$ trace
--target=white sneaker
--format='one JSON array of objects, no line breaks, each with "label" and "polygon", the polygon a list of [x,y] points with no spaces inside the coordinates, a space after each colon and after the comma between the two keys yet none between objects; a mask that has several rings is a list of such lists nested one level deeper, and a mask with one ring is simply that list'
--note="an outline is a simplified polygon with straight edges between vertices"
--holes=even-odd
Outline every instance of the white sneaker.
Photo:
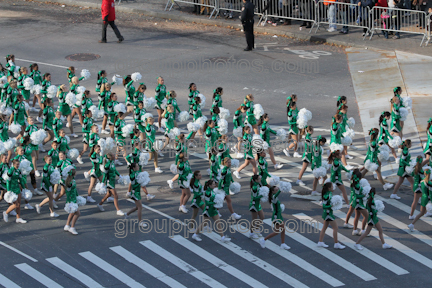
[{"label": "white sneaker", "polygon": [[69,230],[70,233],[74,235],[77,235],[78,233],[74,227],[71,227]]},{"label": "white sneaker", "polygon": [[71,227],[69,225],[65,225],[64,227],[64,231],[69,231]]},{"label": "white sneaker", "polygon": [[42,152],[46,152],[46,151],[41,143],[40,145],[39,143],[39,150]]},{"label": "white sneaker", "polygon": [[189,228],[189,233],[195,233],[196,231],[196,229],[194,228],[190,229]]},{"label": "white sneaker", "polygon": [[29,210],[33,210],[35,208],[33,207],[32,207],[29,203],[25,205],[24,208]]},{"label": "white sneaker", "polygon": [[110,134],[110,132],[106,130],[102,130],[101,133],[104,134]]},{"label": "white sneaker", "polygon": [[283,151],[284,154],[288,157],[290,157],[289,151],[286,147]]},{"label": "white sneaker", "polygon": [[90,203],[95,203],[96,202],[91,196],[87,196],[86,201]]},{"label": "white sneaker", "polygon": [[179,208],[180,212],[184,213],[188,213],[188,211],[184,205],[181,205]]},{"label": "white sneaker", "polygon": [[378,177],[376,173],[377,172],[373,172],[373,177],[376,181],[378,178]]},{"label": "white sneaker", "polygon": [[67,129],[68,128],[70,127],[69,122],[66,123],[66,124]]},{"label": "white sneaker", "polygon": [[428,212],[427,212],[423,215],[426,217],[431,217],[432,215],[432,213]]},{"label": "white sneaker", "polygon": [[238,213],[234,213],[230,216],[236,220],[240,219],[242,216],[237,214]]},{"label": "white sneaker", "polygon": [[88,172],[89,171],[87,171],[83,173],[86,180],[89,181],[90,181],[91,176],[90,175]]},{"label": "white sneaker", "polygon": [[280,248],[285,250],[289,250],[291,247],[287,245],[284,243],[283,242],[280,246]]},{"label": "white sneaker", "polygon": [[140,222],[139,225],[140,226],[143,228],[146,228],[148,225],[146,223],[142,222]]},{"label": "white sneaker", "polygon": [[249,234],[249,238],[253,239],[257,239],[260,237],[256,234],[251,232]]},{"label": "white sneaker", "polygon": [[16,223],[20,223],[23,224],[27,223],[27,221],[21,218],[16,218]]},{"label": "white sneaker", "polygon": [[42,119],[38,116],[37,115],[36,119],[39,123],[43,123]]},{"label": "white sneaker", "polygon": [[354,167],[348,164],[348,165],[344,167],[348,170],[350,170],[354,169]]},{"label": "white sneaker", "polygon": [[81,157],[79,157],[78,156],[77,161],[79,164],[83,164],[84,163]]},{"label": "white sneaker", "polygon": [[213,230],[208,226],[205,226],[203,229],[203,232],[209,233]]},{"label": "white sneaker", "polygon": [[326,30],[329,32],[335,32],[338,30],[332,27]]},{"label": "white sneaker", "polygon": [[347,248],[345,246],[339,243],[335,243],[334,245],[334,249],[340,249],[341,250]]},{"label": "white sneaker", "polygon": [[113,203],[114,202],[114,198],[112,197],[108,197],[107,199],[107,203]]},{"label": "white sneaker", "polygon": [[198,242],[202,241],[201,237],[197,234],[194,233],[192,236],[192,239]]},{"label": "white sneaker", "polygon": [[40,213],[40,208],[39,204],[37,204],[35,205],[36,211],[39,215]]},{"label": "white sneaker", "polygon": [[236,194],[237,193],[233,193],[230,189],[229,194],[230,196],[231,194],[231,196]]},{"label": "white sneaker", "polygon": [[147,200],[151,200],[156,197],[154,196],[156,195],[151,194],[149,194],[146,196]]},{"label": "white sneaker", "polygon": [[105,211],[102,205],[97,204],[97,206],[101,212],[104,212]]},{"label": "white sneaker", "polygon": [[344,228],[352,229],[353,227],[354,226],[348,223],[344,223],[343,225],[343,229]]},{"label": "white sneaker", "polygon": [[78,138],[78,135],[74,133],[73,133],[69,136],[76,138]]},{"label": "white sneaker", "polygon": [[303,180],[297,179],[296,184],[301,186],[305,186],[304,182],[301,181]]},{"label": "white sneaker", "polygon": [[162,134],[165,130],[161,127],[159,127],[158,130],[158,132],[162,132]]},{"label": "white sneaker", "polygon": [[299,152],[294,152],[293,157],[297,158],[301,158],[303,156],[298,153]]},{"label": "white sneaker", "polygon": [[115,160],[114,164],[119,166],[123,166],[123,163],[118,160]]},{"label": "white sneaker", "polygon": [[165,155],[161,152],[160,152],[157,154],[161,157],[163,157]]},{"label": "white sneaker", "polygon": [[319,242],[318,241],[317,246],[320,247],[328,248],[330,246],[327,245],[323,242]]},{"label": "white sneaker", "polygon": [[408,225],[408,229],[409,228],[411,232],[414,232],[414,226],[412,223]]},{"label": "white sneaker", "polygon": [[8,216],[9,216],[6,212],[5,210],[3,213],[3,218],[4,222],[6,222],[7,224],[8,220]]},{"label": "white sneaker", "polygon": [[222,218],[222,216],[218,210],[218,214],[219,218]]},{"label": "white sneaker", "polygon": [[55,200],[53,200],[53,208],[58,209],[58,207]]},{"label": "white sneaker", "polygon": [[324,182],[324,180],[321,176],[318,181],[318,182],[321,186]]},{"label": "white sneaker", "polygon": [[390,183],[386,183],[383,185],[383,189],[386,190],[387,190],[393,187],[395,185]]},{"label": "white sneaker", "polygon": [[363,250],[363,246],[359,244],[356,244],[354,245],[356,249],[361,250]]},{"label": "white sneaker", "polygon": [[163,171],[158,167],[156,168],[155,169],[155,173],[163,173]]},{"label": "white sneaker", "polygon": [[120,216],[124,216],[126,214],[121,210],[117,210],[116,215]]},{"label": "white sneaker", "polygon": [[170,189],[173,189],[173,181],[171,180],[167,180],[168,186],[169,184]]},{"label": "white sneaker", "polygon": [[35,190],[34,188],[34,194],[41,196],[39,195],[44,195],[44,193],[40,191],[36,188]]},{"label": "white sneaker", "polygon": [[395,199],[398,200],[402,198],[400,197],[396,194],[391,194],[390,197],[391,199]]},{"label": "white sneaker", "polygon": [[35,176],[38,177],[42,176],[41,175],[39,171],[37,169],[35,172]]},{"label": "white sneaker", "polygon": [[241,179],[241,178],[238,171],[237,170],[233,172],[233,174],[237,179]]},{"label": "white sneaker", "polygon": [[358,230],[353,230],[352,233],[353,236],[359,236],[360,235],[360,231]]},{"label": "white sneaker", "polygon": [[221,239],[221,241],[225,243],[231,241],[231,240],[232,239],[227,236],[222,236]]},{"label": "white sneaker", "polygon": [[312,191],[311,194],[311,196],[320,196],[321,194],[320,193],[316,191]]},{"label": "white sneaker", "polygon": [[13,210],[8,214],[11,216],[16,216],[17,214],[15,210]]},{"label": "white sneaker", "polygon": [[[365,230],[361,230],[359,234],[360,236],[364,234],[365,233],[367,232]],[[372,236],[371,235],[370,232],[367,236],[368,237]]]},{"label": "white sneaker", "polygon": [[50,213],[50,217],[56,218],[60,216],[56,213],[54,212],[52,213]]},{"label": "white sneaker", "polygon": [[347,154],[347,155],[344,156],[348,159],[353,159],[354,157]]},{"label": "white sneaker", "polygon": [[412,215],[411,217],[410,215],[408,219],[410,220],[414,220],[416,216]]},{"label": "white sneaker", "polygon": [[385,242],[382,246],[383,249],[391,249],[392,247],[392,246],[386,243]]},{"label": "white sneaker", "polygon": [[274,168],[277,170],[281,169],[283,166],[283,164],[279,164],[281,163],[274,165]]},{"label": "white sneaker", "polygon": [[259,241],[259,243],[264,250],[265,247],[265,241],[267,241],[263,238],[262,237]]},{"label": "white sneaker", "polygon": [[397,165],[398,163],[399,165],[400,159],[400,158],[398,158],[395,160]]}]

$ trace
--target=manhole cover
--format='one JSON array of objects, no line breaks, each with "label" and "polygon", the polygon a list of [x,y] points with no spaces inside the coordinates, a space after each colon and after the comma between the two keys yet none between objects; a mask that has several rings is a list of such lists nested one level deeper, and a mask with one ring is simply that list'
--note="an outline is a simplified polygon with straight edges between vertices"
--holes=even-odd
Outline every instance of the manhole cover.
[{"label": "manhole cover", "polygon": [[176,191],[174,190],[169,188],[169,186],[162,186],[160,187],[156,190],[160,193],[173,193]]},{"label": "manhole cover", "polygon": [[222,62],[222,61],[226,62],[231,58],[227,57],[211,57],[213,58],[209,58],[210,62]]},{"label": "manhole cover", "polygon": [[101,57],[100,56],[100,55],[89,53],[77,53],[75,54],[69,55],[65,57],[67,60],[74,61],[88,61],[95,60]]}]

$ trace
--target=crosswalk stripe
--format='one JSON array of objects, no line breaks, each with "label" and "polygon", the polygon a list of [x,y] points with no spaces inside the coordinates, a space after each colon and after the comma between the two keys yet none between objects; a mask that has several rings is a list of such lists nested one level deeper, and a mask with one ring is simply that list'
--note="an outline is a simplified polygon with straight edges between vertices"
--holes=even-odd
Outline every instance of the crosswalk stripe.
[{"label": "crosswalk stripe", "polygon": [[88,251],[86,252],[82,252],[78,254],[109,274],[125,284],[126,285],[132,288],[144,288],[146,287],[142,285],[121,271],[105,261],[92,253]]},{"label": "crosswalk stripe", "polygon": [[[399,242],[394,239],[383,233],[383,237],[384,237],[386,243],[393,246],[393,248],[397,250],[416,261],[422,264],[431,269],[432,269],[432,260],[427,258],[419,253],[411,249],[405,245]],[[339,218],[344,219],[346,218],[346,213],[341,212],[343,211],[337,210],[339,211],[333,211],[334,215]],[[373,229],[372,231],[371,229],[370,235],[380,240],[379,237],[378,231]],[[349,223],[353,225],[355,219],[351,218],[350,217]]]},{"label": "crosswalk stripe", "polygon": [[103,287],[98,283],[91,278],[60,259],[56,257],[45,259],[49,262],[66,273],[75,278],[81,282],[85,285],[90,288],[96,288]]},{"label": "crosswalk stripe", "polygon": [[0,274],[0,285],[6,288],[22,288],[16,284],[4,276],[5,275]]},{"label": "crosswalk stripe", "polygon": [[[267,241],[266,244],[266,248],[270,250],[289,261],[322,280],[334,287],[339,287],[345,285],[344,283],[331,276],[315,266],[311,264],[294,254],[286,250],[282,249],[277,245],[273,242]],[[247,237],[249,233],[248,228],[242,225],[232,225],[231,227],[241,234]],[[260,239],[250,239],[258,243]]]},{"label": "crosswalk stripe", "polygon": [[[356,249],[354,246],[355,242],[352,240],[339,233],[338,234],[338,239],[342,242],[348,247],[359,253],[369,259],[389,270],[397,275],[401,275],[410,273],[408,271],[400,267],[389,261],[377,254],[365,248],[361,251]],[[302,213],[299,214],[292,215],[299,219],[304,220],[308,220],[310,221],[314,219]],[[331,237],[332,237],[333,230],[329,227],[326,231],[326,234]],[[319,223],[319,230],[321,230],[324,224]]]},{"label": "crosswalk stripe", "polygon": [[147,273],[164,283],[170,287],[176,287],[186,288],[186,287],[174,279],[165,274],[151,265],[127,250],[120,246],[110,247],[110,249],[129,262],[135,265]]},{"label": "crosswalk stripe", "polygon": [[230,265],[198,246],[192,243],[179,235],[175,235],[172,239],[185,248],[189,250],[193,253],[219,268],[243,282],[252,287],[267,287],[267,286],[258,281],[251,277],[234,267]]},{"label": "crosswalk stripe", "polygon": [[60,288],[64,287],[60,285],[49,278],[32,267],[25,263],[21,263],[23,264],[18,264],[14,266],[16,267],[43,285],[50,288]]},{"label": "crosswalk stripe", "polygon": [[149,240],[146,240],[139,243],[141,244],[159,256],[165,259],[172,264],[176,266],[185,272],[207,285],[211,287],[227,287],[197,269],[161,247]]},{"label": "crosswalk stripe", "polygon": [[[331,261],[362,279],[366,281],[377,280],[374,276],[347,261],[343,258],[332,252],[327,249],[322,249],[318,247],[316,243],[312,241],[300,234],[296,232],[287,232],[285,229],[285,235],[302,244]],[[264,223],[270,226],[272,225],[271,219],[264,219]]]},{"label": "crosswalk stripe", "polygon": [[259,267],[273,276],[281,280],[291,286],[297,288],[306,288],[309,287],[296,279],[286,274],[282,271],[270,264],[256,257],[252,254],[231,242],[224,243],[220,240],[220,236],[214,232],[209,233],[201,233],[211,239],[215,242],[221,245],[242,258]]}]

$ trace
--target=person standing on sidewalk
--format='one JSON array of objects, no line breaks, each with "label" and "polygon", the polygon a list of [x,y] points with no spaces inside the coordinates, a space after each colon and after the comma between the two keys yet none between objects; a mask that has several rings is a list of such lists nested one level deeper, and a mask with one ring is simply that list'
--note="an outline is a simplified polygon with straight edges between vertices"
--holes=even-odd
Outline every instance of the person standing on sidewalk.
[{"label": "person standing on sidewalk", "polygon": [[115,20],[115,5],[114,0],[102,0],[101,10],[103,22],[102,29],[102,39],[98,41],[100,42],[98,43],[107,43],[106,38],[106,34],[107,26],[110,25],[116,35],[118,39],[117,43],[121,43],[124,39],[114,22]]},{"label": "person standing on sidewalk", "polygon": [[243,25],[243,29],[245,34],[247,45],[247,47],[243,50],[246,51],[250,51],[255,48],[254,47],[254,36],[253,31],[254,19],[253,21],[254,13],[254,4],[248,0],[243,0],[244,6],[243,4],[241,15],[241,21]]}]

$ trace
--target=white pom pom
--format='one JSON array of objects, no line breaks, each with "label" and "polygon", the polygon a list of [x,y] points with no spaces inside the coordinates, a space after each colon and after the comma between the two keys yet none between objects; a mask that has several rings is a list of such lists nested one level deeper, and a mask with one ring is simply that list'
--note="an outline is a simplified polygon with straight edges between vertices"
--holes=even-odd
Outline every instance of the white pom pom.
[{"label": "white pom pom", "polygon": [[117,74],[112,77],[112,82],[115,82],[115,85],[117,85],[121,86],[123,84],[123,80],[121,76]]},{"label": "white pom pom", "polygon": [[120,104],[116,104],[114,107],[114,111],[117,113],[126,113],[126,108],[124,104],[122,103],[118,103]]},{"label": "white pom pom", "polygon": [[380,151],[378,155],[378,158],[380,162],[388,161],[390,156],[390,155],[389,151],[383,150],[382,151],[380,147]]},{"label": "white pom pom", "polygon": [[207,174],[207,175],[211,175],[211,169],[209,168],[206,170]]},{"label": "white pom pom", "polygon": [[170,170],[174,175],[178,174],[177,166],[175,164],[171,164],[170,169]]},{"label": "white pom pom", "polygon": [[268,201],[269,188],[265,186],[263,186],[259,188],[259,195],[262,196],[260,200],[263,203],[269,202]]},{"label": "white pom pom", "polygon": [[206,97],[202,94],[200,93],[198,96],[200,99],[201,100],[200,107],[202,110],[205,106],[206,100]]},{"label": "white pom pom", "polygon": [[225,193],[215,193],[218,191],[222,191],[218,189],[215,189],[215,190],[214,207],[218,209],[221,209],[223,206],[224,201],[225,197]]},{"label": "white pom pom", "polygon": [[75,166],[71,165],[68,166],[62,170],[61,175],[63,180],[66,180],[70,171],[75,169]]},{"label": "white pom pom", "polygon": [[348,181],[351,181],[352,176],[353,172],[352,170],[349,172],[345,173],[345,175]]},{"label": "white pom pom", "polygon": [[78,205],[77,203],[69,202],[70,203],[66,203],[64,210],[69,214],[74,213],[78,211]]},{"label": "white pom pom", "polygon": [[69,150],[67,156],[69,158],[72,160],[73,160],[77,159],[79,155],[79,151],[75,148],[73,148]]},{"label": "white pom pom", "polygon": [[131,75],[131,79],[135,82],[136,82],[142,79],[142,75],[138,72],[136,72]]},{"label": "white pom pom", "polygon": [[107,189],[106,185],[103,184],[105,183],[97,183],[95,187],[95,190],[101,195],[105,195],[107,193]]},{"label": "white pom pom", "polygon": [[8,151],[12,150],[16,145],[16,138],[10,138],[5,142],[4,143],[4,148]]},{"label": "white pom pom", "polygon": [[11,204],[17,201],[18,197],[18,195],[11,191],[7,191],[9,192],[6,192],[4,196],[4,200],[8,203]]},{"label": "white pom pom", "polygon": [[32,133],[30,137],[31,141],[33,145],[37,145],[42,144],[44,140],[47,136],[47,132],[43,129],[39,129],[38,131]]},{"label": "white pom pom", "polygon": [[276,138],[279,140],[285,140],[286,138],[286,130],[284,129],[278,129],[276,134]]},{"label": "white pom pom", "polygon": [[411,97],[407,96],[408,97],[402,97],[402,103],[405,108],[410,109],[412,108],[412,101]]},{"label": "white pom pom", "polygon": [[105,150],[108,151],[113,150],[116,146],[116,144],[113,138],[109,137],[108,136],[105,140]]},{"label": "white pom pom", "polygon": [[67,142],[67,144],[70,144],[70,137],[66,135],[65,135],[64,139],[65,138]]},{"label": "white pom pom", "polygon": [[23,81],[23,85],[26,91],[27,90],[31,90],[31,88],[32,88],[34,84],[34,80],[31,78],[27,78]]},{"label": "white pom pom", "polygon": [[233,135],[238,138],[242,138],[243,136],[243,130],[241,126],[238,127],[233,130]]},{"label": "white pom pom", "polygon": [[430,202],[426,205],[426,209],[428,213],[432,213],[432,203]]},{"label": "white pom pom", "polygon": [[126,125],[121,129],[122,133],[122,135],[123,137],[127,137],[131,135],[132,134],[134,129],[134,125],[132,124],[128,124]]},{"label": "white pom pom", "polygon": [[181,124],[181,122],[185,122],[188,121],[190,116],[188,111],[183,111],[179,113],[178,118],[178,120]]},{"label": "white pom pom", "polygon": [[280,177],[273,175],[271,177],[267,178],[267,184],[271,186],[276,186],[278,185],[280,181]]},{"label": "white pom pom", "polygon": [[185,188],[190,188],[190,182],[193,176],[193,175],[191,172],[189,175],[188,173],[187,179],[184,183]]},{"label": "white pom pom", "polygon": [[61,180],[60,173],[58,169],[54,169],[53,173],[50,176],[50,182],[52,185],[59,184],[60,180]]},{"label": "white pom pom", "polygon": [[161,107],[164,111],[165,110],[167,106],[167,100],[165,97],[162,102]]},{"label": "white pom pom", "polygon": [[376,164],[372,162],[368,159],[367,161],[366,159],[365,165],[365,169],[366,169],[371,172],[373,172],[377,170],[378,168],[378,164]]},{"label": "white pom pom", "polygon": [[54,98],[56,95],[57,91],[57,87],[55,85],[51,85],[47,88],[46,92],[47,90],[47,97],[50,98]]},{"label": "white pom pom", "polygon": [[32,198],[33,194],[30,190],[26,189],[23,189],[21,192],[22,196],[25,200],[30,201]]},{"label": "white pom pom", "polygon": [[376,209],[378,213],[383,212],[385,208],[385,206],[383,202],[384,201],[378,200],[373,201],[375,202],[375,209]]},{"label": "white pom pom", "polygon": [[230,192],[234,193],[235,194],[239,193],[241,189],[241,187],[240,183],[236,182],[232,182],[234,183],[231,183],[229,188]]},{"label": "white pom pom", "polygon": [[148,172],[144,171],[145,172],[141,172],[137,175],[136,180],[139,184],[143,187],[147,186],[150,182],[151,180],[149,177],[149,176]]},{"label": "white pom pom", "polygon": [[0,114],[7,115],[5,116],[10,116],[12,113],[12,109],[10,107],[6,107],[6,103],[5,102],[1,102],[3,103],[0,103]]},{"label": "white pom pom", "polygon": [[76,199],[77,204],[78,206],[82,206],[86,205],[86,198],[85,198],[81,196],[77,196]]},{"label": "white pom pom", "polygon": [[253,108],[254,112],[254,115],[257,120],[261,118],[260,117],[264,114],[264,110],[262,106],[260,105],[262,104],[254,104]]},{"label": "white pom pom", "polygon": [[352,138],[348,136],[345,136],[341,138],[341,144],[344,146],[350,146],[352,143]]},{"label": "white pom pom", "polygon": [[154,107],[156,103],[156,101],[154,97],[152,97],[144,99],[144,108],[146,109],[150,109]]},{"label": "white pom pom", "polygon": [[207,122],[207,117],[205,116],[203,116],[201,117],[197,119],[196,119],[194,123],[199,124],[201,128],[203,128],[205,124],[206,120]]},{"label": "white pom pom", "polygon": [[160,152],[158,151],[162,150],[163,146],[164,146],[164,142],[161,140],[156,140],[153,144],[153,148],[154,150]]},{"label": "white pom pom", "polygon": [[150,154],[147,152],[141,152],[139,159],[139,164],[140,166],[144,166],[147,165],[150,158]]},{"label": "white pom pom", "polygon": [[68,92],[66,96],[65,101],[70,107],[73,107],[76,102],[76,95],[74,93],[70,92]]},{"label": "white pom pom", "polygon": [[392,138],[394,139],[389,139],[388,144],[391,148],[397,149],[402,143],[402,141],[400,137],[399,136],[395,136],[395,137]]},{"label": "white pom pom", "polygon": [[284,204],[280,204],[281,212],[284,212],[285,208],[285,205]]},{"label": "white pom pom", "polygon": [[2,76],[0,79],[0,88],[3,88],[4,86],[7,82],[7,77],[6,76]]},{"label": "white pom pom", "polygon": [[351,117],[347,120],[347,124],[349,128],[353,129],[355,125],[355,119],[352,117]]},{"label": "white pom pom", "polygon": [[370,186],[370,185],[367,179],[363,178],[359,181],[359,185],[364,188],[365,187]]},{"label": "white pom pom", "polygon": [[240,165],[240,163],[238,159],[231,159],[231,167],[234,168],[238,168]]},{"label": "white pom pom", "polygon": [[97,106],[93,105],[88,109],[92,112],[92,118],[94,119],[98,119],[103,117],[104,115],[104,111],[99,109],[98,108]]},{"label": "white pom pom", "polygon": [[201,127],[200,124],[192,122],[190,122],[187,124],[187,128],[189,132],[197,132],[200,128]]},{"label": "white pom pom", "polygon": [[400,121],[406,121],[407,115],[408,117],[409,112],[406,108],[402,107],[400,109],[399,107],[399,112],[401,119],[400,117]]},{"label": "white pom pom", "polygon": [[224,119],[219,119],[217,123],[218,128],[217,129],[221,135],[226,135],[228,132],[228,124],[226,120]]},{"label": "white pom pom", "polygon": [[334,195],[333,197],[332,195],[331,202],[332,209],[333,211],[340,210],[342,207],[342,197],[338,195]]},{"label": "white pom pom", "polygon": [[19,134],[21,131],[21,126],[20,124],[16,124],[12,123],[9,127],[9,131],[10,131],[15,134]]},{"label": "white pom pom", "polygon": [[131,183],[130,176],[128,175],[122,176],[124,175],[120,175],[118,180],[117,181],[118,184],[123,186],[127,186]]},{"label": "white pom pom", "polygon": [[277,186],[278,186],[282,193],[289,193],[292,187],[291,183],[284,181],[280,181]]},{"label": "white pom pom", "polygon": [[332,183],[332,185],[334,191],[337,187],[336,184],[331,182],[331,180],[332,179],[328,178],[324,181],[324,184],[328,183]]},{"label": "white pom pom", "polygon": [[[366,197],[369,195],[371,188],[371,186],[365,186],[364,188],[363,186],[362,193],[362,194]],[[365,201],[368,199],[366,198],[365,198],[364,201]]]},{"label": "white pom pom", "polygon": [[89,79],[91,75],[91,73],[86,69],[82,69],[81,73],[81,77],[84,77],[83,81],[84,79],[84,81]]},{"label": "white pom pom", "polygon": [[220,113],[219,112],[219,117],[222,119],[228,119],[230,116],[230,112],[229,110],[222,107],[219,107]]},{"label": "white pom pom", "polygon": [[262,150],[264,150],[268,149],[268,143],[263,140],[262,139],[260,135],[256,134],[254,134],[251,142],[253,147],[253,152],[256,153]]},{"label": "white pom pom", "polygon": [[180,134],[181,132],[178,128],[174,127],[176,128],[172,128],[168,134],[168,137],[171,139],[176,139],[176,136],[177,138]]},{"label": "white pom pom", "polygon": [[5,148],[4,143],[0,141],[0,155],[5,153],[7,150]]},{"label": "white pom pom", "polygon": [[331,143],[330,148],[331,152],[338,151],[342,152],[344,150],[343,145],[334,143]]},{"label": "white pom pom", "polygon": [[297,118],[296,124],[297,122],[297,127],[300,129],[304,129],[307,125],[307,119],[305,115],[301,115],[299,114]]},{"label": "white pom pom", "polygon": [[322,166],[314,169],[313,170],[313,174],[315,178],[325,177],[327,173],[327,171],[325,167]]},{"label": "white pom pom", "polygon": [[[83,94],[84,94],[84,93],[86,90],[87,89],[83,86],[78,86],[76,89],[77,94]],[[81,96],[81,101],[82,99],[82,95]]]},{"label": "white pom pom", "polygon": [[153,118],[153,115],[150,113],[145,113],[145,114],[141,116],[141,120],[145,122],[148,118]]},{"label": "white pom pom", "polygon": [[37,85],[33,85],[31,89],[30,90],[31,93],[36,95],[40,94],[41,90],[42,90],[42,86],[38,84]]},{"label": "white pom pom", "polygon": [[405,168],[405,172],[409,174],[410,176],[413,172],[416,164],[416,159],[411,159],[410,162],[409,166],[406,166]]},{"label": "white pom pom", "polygon": [[22,174],[26,176],[30,174],[30,172],[34,169],[31,166],[31,162],[26,159],[25,159],[20,162],[19,169],[20,170]]},{"label": "white pom pom", "polygon": [[102,139],[99,139],[97,143],[101,148],[101,150],[105,150],[106,142],[104,138],[100,138]]}]

